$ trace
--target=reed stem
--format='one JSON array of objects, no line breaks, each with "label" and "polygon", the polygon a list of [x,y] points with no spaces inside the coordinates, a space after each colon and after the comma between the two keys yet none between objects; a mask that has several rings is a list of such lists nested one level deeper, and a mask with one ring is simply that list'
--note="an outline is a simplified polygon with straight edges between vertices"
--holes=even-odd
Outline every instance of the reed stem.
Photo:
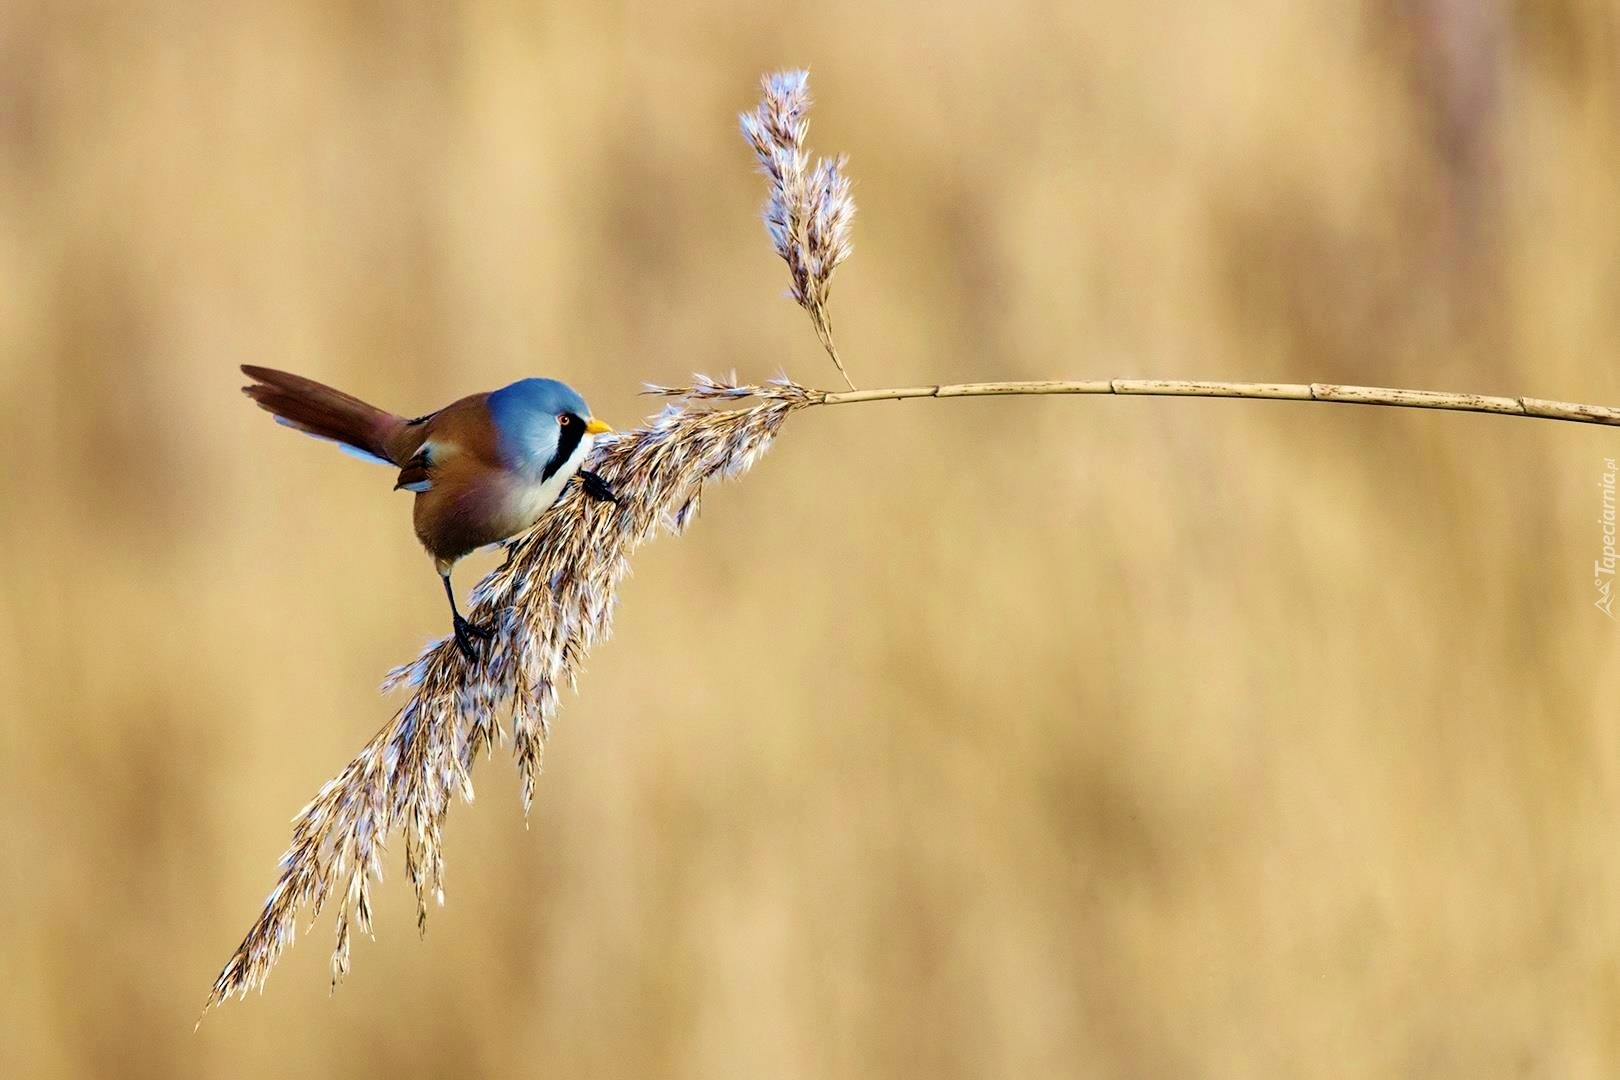
[{"label": "reed stem", "polygon": [[1275,383],[1190,380],[1116,379],[1108,380],[1042,380],[965,383],[867,389],[834,392],[817,392],[816,403],[830,405],[916,398],[942,398],[1015,395],[1100,394],[1297,400],[1488,413],[1595,424],[1620,426],[1620,408],[1529,397],[1516,397],[1324,383]]}]

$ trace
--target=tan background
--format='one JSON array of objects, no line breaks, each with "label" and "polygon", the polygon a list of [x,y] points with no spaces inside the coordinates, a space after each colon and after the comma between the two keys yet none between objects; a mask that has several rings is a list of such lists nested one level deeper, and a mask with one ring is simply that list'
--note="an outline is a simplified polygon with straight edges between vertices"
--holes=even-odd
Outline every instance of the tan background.
[{"label": "tan background", "polygon": [[528,832],[505,755],[480,766],[478,803],[450,815],[448,901],[419,942],[396,862],[348,984],[327,997],[328,917],[302,938],[259,997],[192,1025],[210,982],[259,907],[294,813],[388,715],[376,682],[446,624],[441,595],[386,474],[276,428],[237,394],[239,362],[288,366],[405,411],[540,372],[568,379],[620,426],[651,408],[636,388],[699,370],[834,381],[756,219],[763,189],[733,125],[767,68],[812,65],[817,148],[850,153],[861,216],[833,306],[849,366],[864,385],[977,378],[1173,376],[1352,381],[1620,402],[1620,13],[1580,0],[1041,4],[127,4],[10,0],[0,14],[0,1009],[0,1073],[9,1076],[925,1077],[1616,1076],[1620,1059],[1620,627],[1593,608],[1602,458],[1620,454],[1620,432],[1497,418],[1278,403],[1071,399],[884,404],[802,415],[745,483],[712,494],[694,532],[643,551],[611,641],[565,706]]}]

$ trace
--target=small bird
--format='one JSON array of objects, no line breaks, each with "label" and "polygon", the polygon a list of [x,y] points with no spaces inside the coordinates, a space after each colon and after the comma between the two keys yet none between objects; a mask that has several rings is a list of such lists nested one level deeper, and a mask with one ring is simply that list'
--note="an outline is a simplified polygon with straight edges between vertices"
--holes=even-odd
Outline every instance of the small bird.
[{"label": "small bird", "polygon": [[[580,470],[596,436],[613,429],[593,417],[582,396],[561,381],[527,378],[495,391],[467,396],[437,411],[410,419],[382,410],[342,392],[298,375],[246,364],[240,369],[255,382],[242,391],[286,426],[329,441],[362,458],[399,468],[395,489],[415,492],[414,529],[441,577],[450,604],[457,645],[469,661],[476,659],[475,639],[488,640],[494,628],[468,622],[458,610],[450,579],[455,563],[470,552],[515,536],[534,524]],[[594,498],[617,502],[611,488],[592,472],[580,475],[586,492]]]}]

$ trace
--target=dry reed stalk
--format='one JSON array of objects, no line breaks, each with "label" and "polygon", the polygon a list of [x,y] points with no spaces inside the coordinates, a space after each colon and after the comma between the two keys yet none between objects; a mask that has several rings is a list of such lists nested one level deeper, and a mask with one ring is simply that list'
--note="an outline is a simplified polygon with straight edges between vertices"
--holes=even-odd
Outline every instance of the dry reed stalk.
[{"label": "dry reed stalk", "polygon": [[[262,985],[283,949],[293,942],[299,910],[307,907],[312,921],[334,897],[337,908],[333,987],[348,970],[352,927],[371,933],[371,879],[380,877],[385,841],[394,830],[403,831],[405,867],[416,894],[419,928],[425,928],[429,896],[442,903],[441,827],[455,794],[472,802],[471,768],[477,755],[503,739],[502,718],[508,716],[527,814],[562,683],[572,687],[586,655],[610,630],[615,593],[635,548],[662,529],[678,534],[693,519],[704,483],[742,474],[760,457],[789,413],[816,402],[816,395],[786,380],[760,386],[737,386],[701,378],[689,389],[652,388],[676,399],[644,427],[600,438],[588,465],[616,491],[617,503],[593,502],[574,484],[531,530],[509,543],[506,561],[477,584],[468,615],[497,629],[477,663],[468,663],[448,636],[390,674],[384,688],[409,688],[404,706],[294,819],[293,838],[263,910],[214,983],[204,1010]],[[755,398],[751,407],[723,411],[713,404]]]},{"label": "dry reed stalk", "polygon": [[740,128],[770,185],[763,216],[773,246],[790,270],[790,296],[807,311],[818,337],[850,390],[819,394],[817,403],[838,404],[923,397],[958,397],[1039,394],[1101,394],[1303,400],[1494,413],[1600,424],[1620,424],[1620,410],[1602,406],[1532,398],[1320,383],[1292,384],[1181,380],[1111,379],[1107,380],[996,382],[856,390],[834,343],[828,303],[832,273],[852,252],[850,235],[855,209],[843,156],[810,164],[806,145],[811,101],[806,70],[789,70],[762,78],[762,98],[754,110],[740,115]]},{"label": "dry reed stalk", "polygon": [[1489,413],[1604,425],[1620,425],[1620,408],[1523,396],[1513,397],[1427,390],[1320,383],[1299,384],[1194,380],[1107,379],[1103,380],[1048,380],[987,382],[896,387],[834,392],[808,391],[818,404],[846,404],[886,400],[1023,395],[1105,394],[1128,396],[1163,396],[1312,401]]},{"label": "dry reed stalk", "polygon": [[[294,819],[293,839],[260,916],[215,981],[204,1010],[263,985],[272,966],[294,937],[297,916],[308,907],[312,921],[334,895],[338,905],[332,972],[334,986],[348,970],[352,927],[371,933],[371,881],[380,877],[385,841],[396,828],[405,835],[405,867],[416,894],[419,928],[425,928],[429,894],[442,904],[441,828],[454,795],[472,801],[471,769],[477,755],[501,740],[508,717],[527,814],[562,683],[573,686],[588,651],[610,632],[614,596],[634,550],[662,528],[678,534],[691,521],[704,483],[741,474],[765,451],[789,413],[810,406],[924,398],[1065,394],[1162,395],[1321,401],[1494,413],[1598,424],[1620,424],[1620,408],[1538,399],[1343,385],[1133,379],[966,383],[827,392],[780,380],[758,387],[700,378],[690,388],[648,388],[675,399],[644,427],[600,439],[588,465],[614,488],[618,503],[590,502],[576,485],[529,531],[509,543],[507,560],[475,587],[468,614],[497,629],[477,663],[466,663],[450,636],[428,647],[415,662],[392,671],[384,687],[411,691],[401,710]],[[809,100],[804,72],[768,76],[760,109],[742,118],[742,128],[773,185],[765,216],[773,243],[789,267],[793,291],[842,374],[826,308],[831,273],[849,255],[849,222],[854,210],[840,159],[809,170],[803,149]],[[729,411],[713,407],[746,399],[758,403]]]},{"label": "dry reed stalk", "polygon": [[[614,596],[634,550],[662,528],[678,534],[692,520],[704,483],[743,474],[764,452],[789,414],[804,407],[886,400],[1028,394],[1136,394],[1334,401],[1487,412],[1620,425],[1620,409],[1544,400],[1346,386],[1128,380],[976,383],[834,392],[807,389],[784,379],[758,387],[700,379],[691,388],[649,388],[676,400],[646,426],[601,439],[588,465],[615,489],[617,504],[592,502],[575,486],[533,528],[509,544],[507,560],[474,588],[469,615],[498,629],[478,663],[466,663],[450,636],[428,647],[415,662],[391,672],[384,688],[408,687],[411,694],[399,712],[294,819],[293,838],[262,912],[214,983],[204,1010],[263,985],[280,952],[292,942],[301,908],[314,920],[334,894],[338,903],[332,970],[333,986],[348,972],[352,927],[371,933],[370,881],[379,877],[386,838],[397,828],[405,835],[405,868],[416,894],[419,929],[425,929],[429,895],[442,904],[441,828],[454,795],[473,801],[471,769],[477,755],[503,739],[502,717],[508,716],[527,814],[563,683],[573,686],[589,649],[609,635]],[[759,401],[746,409],[716,410],[714,402]]]}]

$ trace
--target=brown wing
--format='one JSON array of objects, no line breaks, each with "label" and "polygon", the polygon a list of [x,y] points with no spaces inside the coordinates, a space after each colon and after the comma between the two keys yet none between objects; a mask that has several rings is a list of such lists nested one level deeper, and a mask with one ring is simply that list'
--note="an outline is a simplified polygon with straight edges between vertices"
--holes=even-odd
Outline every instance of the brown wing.
[{"label": "brown wing", "polygon": [[421,493],[430,489],[438,471],[436,466],[454,455],[470,453],[480,460],[493,461],[494,441],[488,418],[487,394],[477,394],[459,400],[435,412],[403,422],[392,432],[389,448],[393,461],[401,465],[395,488]]},{"label": "brown wing", "polygon": [[411,457],[401,469],[398,475],[395,490],[403,489],[418,493],[429,491],[432,485],[431,466],[431,450],[424,448]]},{"label": "brown wing", "polygon": [[417,535],[434,558],[450,563],[473,550],[508,537],[512,531],[506,508],[511,478],[498,453],[498,438],[489,415],[486,395],[475,395],[452,404],[411,430],[423,432],[419,449],[400,472],[401,485],[417,492],[414,515]]}]

